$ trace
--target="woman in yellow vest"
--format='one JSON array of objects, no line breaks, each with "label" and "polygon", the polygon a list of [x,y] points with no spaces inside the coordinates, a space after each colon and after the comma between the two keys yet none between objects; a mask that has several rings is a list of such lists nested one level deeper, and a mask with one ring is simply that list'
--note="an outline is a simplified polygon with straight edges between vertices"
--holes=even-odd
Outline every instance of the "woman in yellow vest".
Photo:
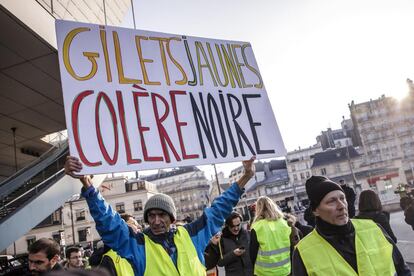
[{"label": "woman in yellow vest", "polygon": [[411,274],[398,249],[386,232],[371,220],[361,219],[349,220],[346,198],[342,188],[336,183],[323,176],[313,176],[306,181],[306,191],[310,201],[310,205],[316,218],[316,228],[298,243],[293,256],[292,267],[293,275],[298,276],[311,275],[324,276],[341,275],[358,276],[372,276],[411,275]]},{"label": "woman in yellow vest", "polygon": [[252,225],[250,247],[250,255],[252,262],[254,265],[254,274],[258,276],[277,275],[283,276],[291,274],[291,263],[290,255],[292,242],[296,241],[296,231],[292,231],[292,229],[284,218],[282,211],[280,209],[270,198],[263,196],[258,199],[256,203],[256,214]]}]

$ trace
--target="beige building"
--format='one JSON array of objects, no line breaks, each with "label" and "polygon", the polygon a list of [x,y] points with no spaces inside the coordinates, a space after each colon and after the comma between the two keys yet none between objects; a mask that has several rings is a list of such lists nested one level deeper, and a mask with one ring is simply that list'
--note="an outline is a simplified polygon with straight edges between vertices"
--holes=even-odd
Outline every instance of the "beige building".
[{"label": "beige building", "polygon": [[[312,172],[312,175],[324,175],[337,182],[342,179],[351,186],[355,185],[354,184],[354,179],[355,174],[359,171],[363,162],[363,157],[353,146],[346,147],[329,149],[325,151],[316,153],[313,159],[313,163],[311,168]],[[356,180],[355,184],[357,184]]]},{"label": "beige building", "polygon": [[342,179],[358,193],[363,190],[367,189],[371,189],[377,192],[383,203],[397,200],[398,196],[394,192],[395,189],[402,180],[400,176],[402,175],[401,164],[398,160],[390,161],[388,167],[379,167],[375,168],[371,167],[364,162],[366,158],[363,154],[363,152],[358,152],[359,149],[350,146],[341,148],[331,149],[315,154],[312,170],[312,175],[324,175],[337,182]]},{"label": "beige building", "polygon": [[173,198],[177,211],[177,219],[182,220],[189,216],[192,220],[201,216],[205,207],[209,204],[209,197],[210,185],[203,171],[194,166],[189,166],[185,167],[182,167],[168,171],[161,170],[156,174],[140,178],[147,181],[156,184],[158,191],[169,195]]},{"label": "beige building", "polygon": [[383,169],[383,173],[374,175],[370,180],[371,185],[375,185],[378,180],[389,178],[395,178],[394,182],[398,180],[403,183],[414,182],[414,132],[413,128],[414,124],[414,89],[411,81],[407,79],[410,89],[409,94],[403,99],[399,101],[391,97],[385,97],[384,95],[377,99],[357,104],[353,102],[349,105],[354,126],[359,135],[364,152],[364,165],[376,170]]},{"label": "beige building", "polygon": [[[256,174],[248,183],[245,187],[246,191],[237,205],[235,209],[242,214],[244,220],[250,219],[248,210],[248,206],[256,202],[257,198],[261,196],[267,196],[274,200],[284,210],[292,199],[293,192],[292,187],[289,183],[285,160],[272,160],[268,162],[255,162],[256,170]],[[243,173],[243,167],[238,167],[231,172],[230,176],[237,180]]]},{"label": "beige building", "polygon": [[315,154],[322,152],[322,148],[319,143],[309,147],[301,149],[301,148],[287,153],[286,158],[286,164],[289,177],[289,181],[292,187],[293,195],[296,195],[296,200],[300,201],[307,197],[305,189],[305,182],[312,174],[311,166],[312,168],[313,161]]},{"label": "beige building", "polygon": [[[86,201],[78,195],[74,195],[73,197],[36,227],[16,241],[16,254],[26,253],[29,245],[35,241],[43,237],[52,238],[67,246],[75,244],[81,244],[86,245],[101,239],[96,230],[94,221],[90,214]],[[143,224],[143,208],[147,200],[153,195],[157,193],[155,184],[143,180],[129,179],[122,177],[116,177],[114,178],[107,178],[101,185],[99,189],[105,199],[112,208],[120,213],[127,213],[133,215],[139,223]],[[14,254],[13,244],[7,248],[7,254]]]},{"label": "beige building", "polygon": [[[219,172],[218,174],[217,172],[217,180],[215,176],[214,178],[210,184],[210,190],[209,195],[210,203],[221,193],[222,193],[229,188],[232,183],[229,183],[229,179],[225,177],[223,172]],[[220,185],[220,193],[219,190],[218,185],[219,187]]]}]

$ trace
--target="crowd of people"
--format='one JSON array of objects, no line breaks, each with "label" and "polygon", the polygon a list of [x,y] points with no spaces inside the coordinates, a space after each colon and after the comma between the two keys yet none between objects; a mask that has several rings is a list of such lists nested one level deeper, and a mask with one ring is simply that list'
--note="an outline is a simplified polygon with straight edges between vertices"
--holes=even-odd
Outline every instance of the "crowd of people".
[{"label": "crowd of people", "polygon": [[[217,266],[224,267],[227,276],[310,275],[412,275],[396,245],[397,240],[390,226],[388,213],[383,210],[378,196],[374,191],[366,190],[360,193],[357,215],[354,204],[356,195],[352,188],[343,183],[338,184],[323,176],[311,176],[306,182],[306,190],[310,204],[307,213],[308,225],[304,225],[294,215],[283,213],[277,204],[267,196],[259,197],[252,209],[254,212],[252,221],[245,223],[241,215],[233,210],[244,191],[244,186],[255,173],[254,158],[243,162],[244,174],[227,190],[216,198],[211,205],[205,209],[201,217],[191,222],[176,222],[177,214],[173,199],[165,194],[157,194],[149,198],[144,207],[144,219],[148,227],[144,228],[129,214],[120,215],[112,209],[94,186],[90,176],[76,175],[83,167],[77,158],[69,156],[64,167],[67,174],[80,179],[83,185],[81,193],[88,203],[90,213],[95,221],[97,230],[102,238],[93,254],[86,260],[82,250],[77,247],[66,248],[66,259],[61,261],[60,246],[54,240],[43,238],[38,240],[30,246],[28,260],[30,276],[48,273],[47,275],[153,275],[218,275]],[[407,208],[412,205],[403,200],[402,205]],[[412,193],[409,189],[407,196],[412,198]]]}]

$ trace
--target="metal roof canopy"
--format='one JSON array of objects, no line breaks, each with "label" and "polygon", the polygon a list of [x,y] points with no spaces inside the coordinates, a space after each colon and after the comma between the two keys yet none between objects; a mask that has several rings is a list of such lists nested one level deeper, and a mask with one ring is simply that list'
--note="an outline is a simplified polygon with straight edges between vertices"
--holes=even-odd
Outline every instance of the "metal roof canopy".
[{"label": "metal roof canopy", "polygon": [[0,51],[0,181],[15,172],[15,165],[13,135],[11,128],[16,127],[17,166],[19,170],[37,157],[22,153],[21,150],[41,154],[51,147],[48,143],[43,142],[40,138],[48,134],[66,129],[57,53],[56,49],[29,27],[21,21],[2,5],[0,5]]}]

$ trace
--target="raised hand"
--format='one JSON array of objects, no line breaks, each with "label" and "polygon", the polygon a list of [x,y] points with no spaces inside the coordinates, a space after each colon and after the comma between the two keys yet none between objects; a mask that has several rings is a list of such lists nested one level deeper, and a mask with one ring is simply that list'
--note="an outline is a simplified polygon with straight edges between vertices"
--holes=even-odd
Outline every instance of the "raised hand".
[{"label": "raised hand", "polygon": [[254,162],[256,158],[255,155],[248,160],[246,160],[242,162],[244,169],[244,174],[252,178],[256,171],[255,167]]},{"label": "raised hand", "polygon": [[65,171],[66,174],[74,178],[80,179],[80,180],[85,188],[86,188],[92,185],[91,177],[88,175],[84,175],[76,174],[76,173],[81,171],[82,169],[82,164],[77,157],[69,156],[67,156],[66,159],[64,167]]},{"label": "raised hand", "polygon": [[254,175],[256,170],[255,167],[254,162],[256,158],[255,155],[248,160],[246,160],[242,162],[244,169],[244,173],[240,179],[237,182],[240,188],[244,188],[244,187],[247,183]]}]

